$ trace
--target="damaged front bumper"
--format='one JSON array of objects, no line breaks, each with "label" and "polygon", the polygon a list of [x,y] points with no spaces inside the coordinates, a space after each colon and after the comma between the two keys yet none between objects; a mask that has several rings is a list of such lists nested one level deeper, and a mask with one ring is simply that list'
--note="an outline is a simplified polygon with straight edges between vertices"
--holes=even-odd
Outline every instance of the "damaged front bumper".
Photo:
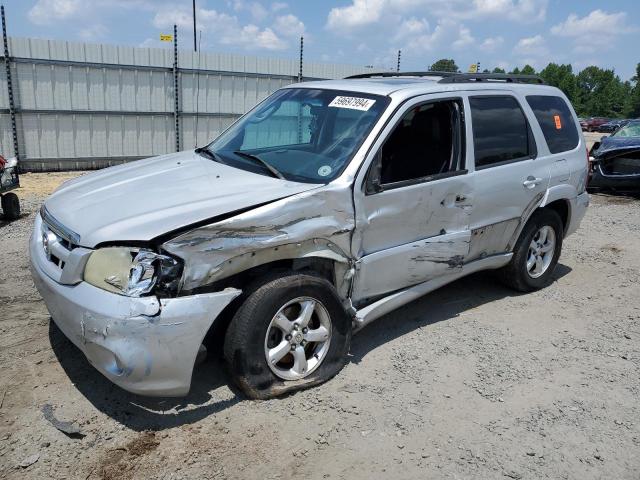
[{"label": "damaged front bumper", "polygon": [[83,282],[72,285],[63,285],[52,279],[46,272],[47,258],[36,228],[30,242],[31,270],[34,282],[57,326],[84,354],[94,367],[115,384],[132,393],[153,396],[180,396],[188,394],[195,360],[200,346],[207,332],[216,318],[229,303],[242,292],[237,289],[226,289],[219,292],[174,298],[159,299],[154,296],[135,298],[122,296],[105,291]]},{"label": "damaged front bumper", "polygon": [[589,184],[590,189],[610,189],[622,192],[640,192],[640,150],[625,150],[619,151],[609,151],[592,159],[589,175]]}]

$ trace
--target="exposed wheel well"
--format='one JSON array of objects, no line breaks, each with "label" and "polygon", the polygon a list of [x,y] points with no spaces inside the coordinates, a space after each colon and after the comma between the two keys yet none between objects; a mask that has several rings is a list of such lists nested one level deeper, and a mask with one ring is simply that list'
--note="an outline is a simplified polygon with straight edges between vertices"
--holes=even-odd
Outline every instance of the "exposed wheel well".
[{"label": "exposed wheel well", "polygon": [[543,208],[554,210],[561,218],[563,227],[563,231],[566,232],[568,226],[569,216],[569,204],[567,200],[562,199],[551,202]]},{"label": "exposed wheel well", "polygon": [[329,259],[316,257],[280,260],[257,266],[192,292],[197,293],[216,291],[229,287],[237,288],[242,290],[242,294],[232,301],[221,313],[213,323],[205,337],[204,343],[210,355],[222,355],[224,340],[228,326],[237,310],[251,293],[260,286],[260,278],[277,271],[288,271],[311,272],[324,278],[335,286],[336,282],[334,261]]}]

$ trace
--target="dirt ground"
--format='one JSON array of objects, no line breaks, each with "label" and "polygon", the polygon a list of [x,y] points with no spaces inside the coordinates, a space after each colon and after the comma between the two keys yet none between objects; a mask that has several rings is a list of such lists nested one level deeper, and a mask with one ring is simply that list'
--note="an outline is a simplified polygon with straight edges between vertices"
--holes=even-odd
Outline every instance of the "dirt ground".
[{"label": "dirt ground", "polygon": [[[27,242],[36,210],[56,184],[77,174],[25,174],[20,194],[25,215],[15,223],[0,222],[0,479],[129,479],[133,478],[188,479],[236,479],[503,478],[640,479],[640,200],[595,194],[580,231],[566,240],[553,285],[541,291],[521,296],[503,287],[488,274],[477,274],[449,285],[377,321],[355,336],[348,364],[338,376],[324,385],[274,401],[249,401],[230,384],[218,360],[208,360],[197,369],[191,394],[182,400],[152,400],[128,394],[104,379],[54,326],[31,281],[28,266]],[[51,414],[75,433],[68,436],[50,423]]]}]

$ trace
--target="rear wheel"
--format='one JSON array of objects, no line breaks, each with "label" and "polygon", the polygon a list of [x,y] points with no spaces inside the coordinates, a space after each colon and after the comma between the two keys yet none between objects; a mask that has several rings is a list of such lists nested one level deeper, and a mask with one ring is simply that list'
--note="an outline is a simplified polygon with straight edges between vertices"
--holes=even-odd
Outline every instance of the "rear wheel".
[{"label": "rear wheel", "polygon": [[15,220],[19,218],[20,214],[20,209],[19,198],[15,193],[11,192],[6,194],[2,195],[1,202],[2,209],[6,220]]},{"label": "rear wheel", "polygon": [[351,320],[344,309],[334,288],[328,281],[313,275],[293,273],[286,273],[267,280],[248,297],[235,314],[227,330],[224,349],[225,357],[234,380],[250,398],[266,399],[321,383],[336,375],[343,366],[349,349],[351,336]]},{"label": "rear wheel", "polygon": [[561,252],[563,235],[563,225],[559,216],[555,211],[543,209],[536,212],[527,223],[515,245],[514,254],[510,262],[499,271],[501,279],[506,285],[519,291],[527,292],[539,289],[549,284]]}]

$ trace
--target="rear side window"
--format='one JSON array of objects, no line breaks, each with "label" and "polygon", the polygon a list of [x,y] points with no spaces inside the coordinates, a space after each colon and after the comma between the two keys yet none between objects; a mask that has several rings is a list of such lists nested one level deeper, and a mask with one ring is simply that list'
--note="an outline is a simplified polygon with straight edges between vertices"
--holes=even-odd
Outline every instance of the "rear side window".
[{"label": "rear side window", "polygon": [[527,96],[526,99],[533,111],[543,133],[550,151],[553,154],[568,151],[576,148],[579,142],[579,135],[569,108],[566,103],[561,97],[553,96]]},{"label": "rear side window", "polygon": [[519,104],[515,98],[510,96],[479,96],[470,98],[476,169],[481,169],[490,166],[518,160],[523,160],[535,156],[535,143],[525,116]]}]

